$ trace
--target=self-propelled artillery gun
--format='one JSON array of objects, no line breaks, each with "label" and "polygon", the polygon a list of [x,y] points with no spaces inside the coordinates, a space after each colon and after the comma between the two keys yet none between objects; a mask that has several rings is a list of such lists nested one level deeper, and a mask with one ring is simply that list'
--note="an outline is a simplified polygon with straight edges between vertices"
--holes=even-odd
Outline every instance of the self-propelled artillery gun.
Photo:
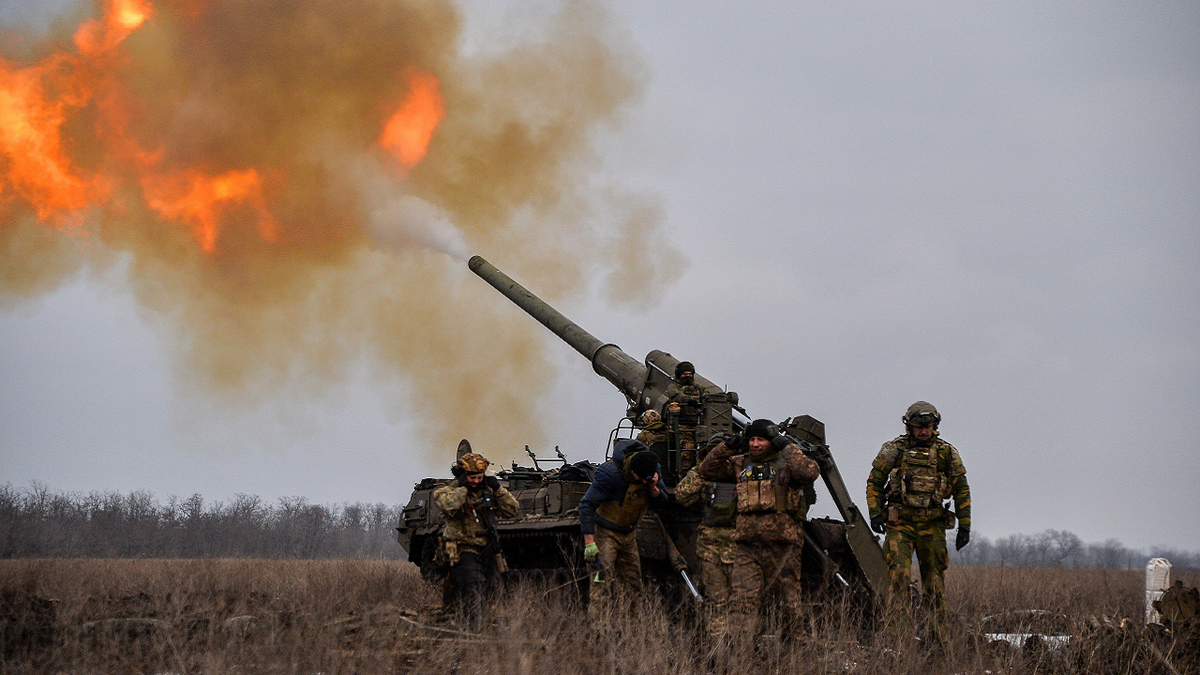
[{"label": "self-propelled artillery gun", "polygon": [[[666,421],[662,441],[650,446],[659,456],[665,482],[671,487],[697,462],[706,444],[742,430],[751,420],[735,392],[724,390],[695,372],[687,396],[680,398],[674,375],[682,362],[665,351],[653,350],[640,362],[613,344],[600,341],[478,255],[469,260],[470,269],[591,362],[593,370],[626,396],[626,412],[610,434],[609,443],[636,435],[647,411],[655,411]],[[569,583],[587,578],[576,506],[588,489],[596,465],[586,461],[570,464],[560,452],[556,460],[539,459],[526,447],[532,467],[517,466],[496,473],[500,480],[519,500],[519,515],[496,522],[499,543],[510,573],[550,575]],[[888,588],[888,573],[883,554],[865,518],[852,500],[826,442],[824,424],[807,415],[798,415],[779,424],[780,429],[820,466],[822,480],[842,519],[813,518],[804,522],[803,579],[812,590],[839,589],[870,603]],[[694,542],[700,514],[673,503],[663,511],[648,513],[637,532],[644,573],[661,578],[669,589],[677,571],[686,566],[698,573]],[[452,478],[426,478],[416,485],[397,529],[399,542],[428,579],[441,575],[434,555],[443,520],[432,500],[432,492]],[[818,496],[810,490],[805,501],[810,505]]]}]

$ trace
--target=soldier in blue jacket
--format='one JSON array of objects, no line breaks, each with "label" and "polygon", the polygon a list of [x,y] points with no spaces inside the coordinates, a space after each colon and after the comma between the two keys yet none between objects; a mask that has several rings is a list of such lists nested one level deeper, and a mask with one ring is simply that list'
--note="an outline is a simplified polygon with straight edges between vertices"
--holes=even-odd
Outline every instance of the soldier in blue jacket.
[{"label": "soldier in blue jacket", "polygon": [[640,596],[642,588],[640,561],[636,538],[637,524],[650,506],[664,506],[668,500],[668,492],[660,476],[658,458],[642,442],[625,439],[615,442],[612,457],[598,468],[593,483],[579,504],[580,524],[585,546],[584,558],[592,567],[588,609],[593,612],[611,611],[618,597],[632,605]]}]

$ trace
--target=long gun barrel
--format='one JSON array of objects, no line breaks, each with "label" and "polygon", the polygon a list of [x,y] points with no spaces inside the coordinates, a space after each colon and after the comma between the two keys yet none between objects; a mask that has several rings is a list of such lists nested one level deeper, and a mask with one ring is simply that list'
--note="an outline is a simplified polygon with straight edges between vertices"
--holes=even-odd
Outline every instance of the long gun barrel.
[{"label": "long gun barrel", "polygon": [[476,255],[469,260],[470,269],[568,344],[591,362],[595,371],[623,392],[630,401],[638,401],[645,380],[648,368],[615,345],[603,343],[532,293],[480,256]]},{"label": "long gun barrel", "polygon": [[[625,395],[628,401],[639,410],[652,408],[659,409],[666,400],[665,391],[678,360],[664,352],[655,349],[649,353],[645,365],[614,344],[602,342],[477,254],[470,259],[468,265],[472,271],[590,361],[595,372],[610,382]],[[697,374],[694,382],[704,390],[719,391],[719,387]]]}]

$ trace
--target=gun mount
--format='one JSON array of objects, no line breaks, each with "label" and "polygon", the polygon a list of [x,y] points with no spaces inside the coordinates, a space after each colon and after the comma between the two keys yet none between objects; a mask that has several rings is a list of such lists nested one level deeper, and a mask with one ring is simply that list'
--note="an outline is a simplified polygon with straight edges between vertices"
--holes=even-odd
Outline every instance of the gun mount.
[{"label": "gun mount", "polygon": [[[741,431],[751,421],[734,392],[725,391],[695,372],[692,388],[682,393],[672,377],[681,361],[664,351],[652,350],[642,363],[611,343],[602,342],[478,255],[469,260],[470,269],[591,362],[593,370],[619,390],[626,398],[627,412],[609,439],[609,444],[622,432],[632,437],[640,413],[660,410],[667,425],[664,441],[648,444],[660,457],[664,481],[672,486],[696,463],[698,447],[712,437]],[[576,506],[588,488],[595,465],[583,461],[570,466],[560,452],[561,468],[543,472],[536,457],[533,468],[514,467],[497,474],[522,505],[518,517],[502,520],[496,525],[511,569],[559,573],[560,577],[579,579],[583,567]],[[804,577],[815,588],[847,587],[870,604],[889,587],[888,569],[881,549],[849,493],[826,442],[823,423],[802,414],[784,421],[779,427],[818,463],[824,483],[843,520],[824,518],[805,520]],[[659,579],[674,578],[670,552],[672,540],[689,564],[695,566],[695,532],[699,515],[674,504],[666,512],[646,514],[648,519],[661,521],[661,528],[646,522],[637,530],[644,571],[660,570]],[[449,480],[427,478],[416,486],[397,533],[399,541],[428,576],[435,574],[431,542],[436,542],[442,522],[429,497],[433,489]]]}]

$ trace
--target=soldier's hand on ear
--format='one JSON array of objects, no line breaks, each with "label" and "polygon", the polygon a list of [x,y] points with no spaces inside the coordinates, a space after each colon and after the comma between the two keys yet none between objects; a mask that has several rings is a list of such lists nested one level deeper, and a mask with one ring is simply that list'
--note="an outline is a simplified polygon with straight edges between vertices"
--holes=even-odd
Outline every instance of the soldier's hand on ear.
[{"label": "soldier's hand on ear", "polygon": [[728,449],[735,452],[739,452],[744,448],[745,440],[740,434],[732,434],[727,436],[724,442]]},{"label": "soldier's hand on ear", "polygon": [[955,543],[956,550],[960,550],[969,544],[970,538],[970,530],[966,527],[959,527],[957,531]]},{"label": "soldier's hand on ear", "polygon": [[485,485],[489,488],[494,491],[500,489],[500,484],[499,479],[495,476],[485,476],[484,481]]}]

